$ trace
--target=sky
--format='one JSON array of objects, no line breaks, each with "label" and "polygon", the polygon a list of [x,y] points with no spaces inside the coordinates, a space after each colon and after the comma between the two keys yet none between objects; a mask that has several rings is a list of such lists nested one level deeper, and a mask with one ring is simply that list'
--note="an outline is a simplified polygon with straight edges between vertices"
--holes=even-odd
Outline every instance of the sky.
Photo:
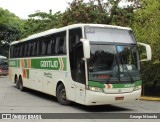
[{"label": "sky", "polygon": [[59,11],[64,12],[65,10],[68,6],[67,2],[71,2],[74,0],[0,0],[0,7],[4,9],[8,9],[10,12],[14,13],[14,14],[22,19],[27,19],[29,14],[32,14],[36,12],[37,11],[45,12],[49,13],[49,10],[52,9],[52,12],[53,14]]},{"label": "sky", "polygon": [[[34,14],[34,13],[39,11],[41,12],[45,12],[49,13],[49,10],[52,9],[52,12],[53,14],[59,11],[64,12],[68,6],[68,2],[72,2],[74,0],[0,0],[0,7],[4,9],[8,9],[10,12],[14,13],[14,14],[22,19],[27,19],[29,14]],[[125,0],[123,0],[125,1],[121,3],[122,6],[127,4],[126,3]]]}]

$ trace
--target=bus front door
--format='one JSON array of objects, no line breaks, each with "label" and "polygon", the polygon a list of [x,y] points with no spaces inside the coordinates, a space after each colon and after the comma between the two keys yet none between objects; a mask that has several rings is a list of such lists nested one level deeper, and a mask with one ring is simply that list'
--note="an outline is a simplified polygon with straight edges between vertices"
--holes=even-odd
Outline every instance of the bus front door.
[{"label": "bus front door", "polygon": [[76,83],[75,81],[76,93],[76,102],[79,103],[84,104],[85,100],[85,64],[83,58],[83,49],[82,45],[81,45],[77,47],[75,51],[75,79]]}]

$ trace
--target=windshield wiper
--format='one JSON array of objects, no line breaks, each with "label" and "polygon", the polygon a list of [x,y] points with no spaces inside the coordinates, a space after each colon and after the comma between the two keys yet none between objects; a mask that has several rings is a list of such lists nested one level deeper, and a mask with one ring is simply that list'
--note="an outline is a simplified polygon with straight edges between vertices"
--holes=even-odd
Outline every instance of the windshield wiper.
[{"label": "windshield wiper", "polygon": [[134,82],[134,81],[130,72],[128,69],[128,68],[125,64],[122,57],[121,55],[122,63],[123,67],[125,65],[127,71],[132,82]]}]

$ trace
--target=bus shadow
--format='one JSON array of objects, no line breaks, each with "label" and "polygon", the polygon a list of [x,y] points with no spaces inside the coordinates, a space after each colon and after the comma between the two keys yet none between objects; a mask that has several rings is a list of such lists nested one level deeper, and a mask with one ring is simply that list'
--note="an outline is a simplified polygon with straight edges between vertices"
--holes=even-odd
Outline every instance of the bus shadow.
[{"label": "bus shadow", "polygon": [[99,112],[122,112],[133,111],[130,109],[126,109],[128,108],[121,107],[114,105],[109,105],[111,104],[106,105],[102,105],[92,106],[86,106],[75,103],[72,104],[74,105],[71,105],[78,109],[80,109],[87,112],[96,112],[94,113]]},{"label": "bus shadow", "polygon": [[[126,109],[128,108],[121,107],[114,105],[109,105],[111,104],[107,105],[103,105],[91,106],[87,106],[76,103],[73,102],[70,106],[71,107],[75,107],[73,108],[77,109],[81,111],[88,112],[96,112],[94,113],[99,112],[122,112],[133,111],[130,109]],[[41,92],[26,88],[24,92],[26,92],[26,93],[31,95],[37,97],[48,100],[55,103],[59,104],[56,98],[56,97],[46,94]],[[15,85],[14,87],[16,88]]]},{"label": "bus shadow", "polygon": [[[57,102],[58,103],[57,99],[55,99],[57,98],[48,94],[44,93],[34,90],[27,88],[25,88],[25,89],[22,93],[24,92],[30,95],[40,98],[48,100],[53,102]],[[20,90],[15,87],[17,86],[12,86],[16,88],[15,89]]]}]

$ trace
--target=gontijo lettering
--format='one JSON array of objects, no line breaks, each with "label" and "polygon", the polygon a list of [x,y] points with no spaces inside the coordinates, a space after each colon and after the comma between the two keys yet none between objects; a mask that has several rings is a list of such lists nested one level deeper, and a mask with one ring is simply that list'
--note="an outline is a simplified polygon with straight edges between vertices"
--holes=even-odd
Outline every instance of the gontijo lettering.
[{"label": "gontijo lettering", "polygon": [[41,61],[40,64],[41,67],[50,67],[57,68],[58,66],[58,61]]}]

